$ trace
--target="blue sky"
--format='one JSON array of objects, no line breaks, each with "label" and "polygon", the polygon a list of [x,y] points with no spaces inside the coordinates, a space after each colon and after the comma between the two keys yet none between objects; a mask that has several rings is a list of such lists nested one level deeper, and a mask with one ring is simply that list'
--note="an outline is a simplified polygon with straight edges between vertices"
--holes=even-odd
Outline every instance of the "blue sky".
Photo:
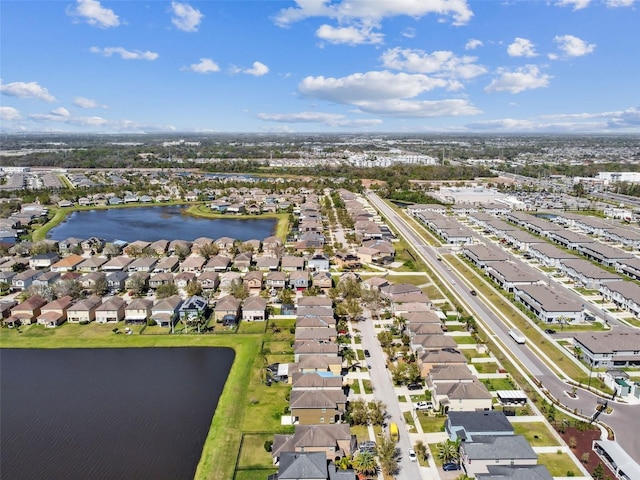
[{"label": "blue sky", "polygon": [[2,132],[328,132],[469,133],[473,132],[640,133],[640,0],[301,0],[295,1],[261,0],[204,1],[108,0],[0,0],[0,119]]}]

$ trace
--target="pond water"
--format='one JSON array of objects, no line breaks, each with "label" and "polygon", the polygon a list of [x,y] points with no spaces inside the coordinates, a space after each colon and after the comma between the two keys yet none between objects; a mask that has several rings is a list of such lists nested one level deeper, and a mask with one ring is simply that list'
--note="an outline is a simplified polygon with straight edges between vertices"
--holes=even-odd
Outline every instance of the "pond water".
[{"label": "pond water", "polygon": [[182,479],[193,478],[212,419],[235,355],[233,350],[224,348],[126,348],[120,349],[6,349],[0,350],[0,410],[2,466],[1,478],[9,479],[144,479]]},{"label": "pond water", "polygon": [[200,237],[207,237],[215,239],[225,236],[244,241],[252,239],[261,240],[274,234],[277,222],[274,218],[262,219],[237,219],[232,218],[212,219],[194,217],[184,214],[187,207],[181,206],[162,206],[160,207],[141,207],[78,211],[71,213],[65,221],[50,231],[48,237],[54,240],[62,240],[72,237],[84,239],[94,236],[110,242],[117,240],[132,242],[138,240],[153,242],[160,239],[192,241]]}]

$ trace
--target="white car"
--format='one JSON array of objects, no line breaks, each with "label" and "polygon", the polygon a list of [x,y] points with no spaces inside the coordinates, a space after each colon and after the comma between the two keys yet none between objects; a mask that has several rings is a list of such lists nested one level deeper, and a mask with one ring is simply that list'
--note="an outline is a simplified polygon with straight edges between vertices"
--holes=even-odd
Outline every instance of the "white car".
[{"label": "white car", "polygon": [[415,409],[418,410],[429,410],[434,408],[433,403],[430,401],[420,401],[415,404]]},{"label": "white car", "polygon": [[417,456],[415,451],[411,448],[409,448],[408,451],[408,453],[410,461],[415,462],[417,461]]}]

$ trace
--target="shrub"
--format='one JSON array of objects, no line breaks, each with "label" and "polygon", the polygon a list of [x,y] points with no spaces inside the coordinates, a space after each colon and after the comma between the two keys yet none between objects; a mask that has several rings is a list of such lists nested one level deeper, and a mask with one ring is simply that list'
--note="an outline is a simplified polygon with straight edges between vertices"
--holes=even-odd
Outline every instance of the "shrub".
[{"label": "shrub", "polygon": [[264,443],[264,447],[265,451],[270,452],[272,451],[273,441],[269,440],[266,440]]}]

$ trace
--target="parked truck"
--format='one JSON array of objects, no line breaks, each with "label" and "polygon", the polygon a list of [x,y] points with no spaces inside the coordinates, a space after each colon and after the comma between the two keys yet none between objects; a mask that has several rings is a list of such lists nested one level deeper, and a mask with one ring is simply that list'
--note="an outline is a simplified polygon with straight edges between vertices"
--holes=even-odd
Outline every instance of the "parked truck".
[{"label": "parked truck", "polygon": [[515,329],[510,329],[508,333],[513,339],[516,343],[521,344],[525,344],[526,340],[526,338],[519,330]]}]

